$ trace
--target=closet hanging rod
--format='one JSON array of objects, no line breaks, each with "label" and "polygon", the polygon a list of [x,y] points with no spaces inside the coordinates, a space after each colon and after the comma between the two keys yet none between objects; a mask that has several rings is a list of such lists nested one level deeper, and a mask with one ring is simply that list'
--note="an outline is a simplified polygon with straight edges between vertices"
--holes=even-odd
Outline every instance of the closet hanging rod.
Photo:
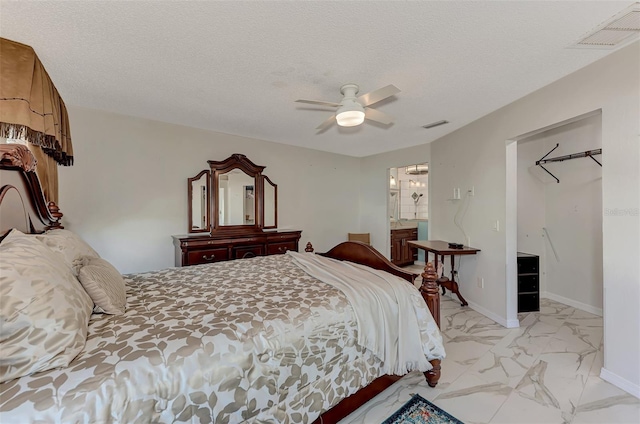
[{"label": "closet hanging rod", "polygon": [[544,164],[552,162],[560,162],[564,161],[578,158],[589,157],[602,167],[602,164],[596,159],[592,156],[602,154],[602,149],[596,149],[557,157],[548,159],[544,159],[552,152],[559,147],[559,143],[557,143],[556,146],[540,159],[541,160],[536,161],[536,165],[539,166],[546,172],[550,175],[559,183],[560,181],[556,176],[546,169],[543,165]]}]

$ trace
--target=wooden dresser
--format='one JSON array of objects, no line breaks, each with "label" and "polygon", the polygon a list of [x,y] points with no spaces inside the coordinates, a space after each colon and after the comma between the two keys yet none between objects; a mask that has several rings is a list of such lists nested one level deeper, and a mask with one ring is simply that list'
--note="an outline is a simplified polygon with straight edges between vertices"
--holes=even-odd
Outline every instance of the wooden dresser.
[{"label": "wooden dresser", "polygon": [[191,235],[173,236],[175,249],[175,266],[186,266],[259,256],[282,254],[289,250],[297,251],[302,231],[263,231],[265,232],[245,233],[235,236],[227,234],[211,235],[195,234]]},{"label": "wooden dresser", "polygon": [[187,179],[188,207],[188,235],[173,236],[176,266],[186,266],[285,253],[289,250],[297,251],[302,232],[295,230],[277,230],[278,206],[278,198],[277,185],[263,174],[264,166],[255,164],[244,155],[237,153],[222,161],[208,160],[209,168],[199,172],[196,176]]}]

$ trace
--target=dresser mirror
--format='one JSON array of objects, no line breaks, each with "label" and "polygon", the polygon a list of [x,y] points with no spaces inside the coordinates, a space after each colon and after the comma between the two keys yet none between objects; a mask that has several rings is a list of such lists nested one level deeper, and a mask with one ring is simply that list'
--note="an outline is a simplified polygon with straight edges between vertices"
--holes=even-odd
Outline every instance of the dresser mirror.
[{"label": "dresser mirror", "polygon": [[209,232],[213,233],[246,233],[277,228],[277,185],[261,172],[266,168],[255,164],[242,154],[234,154],[223,161],[208,161],[210,169],[202,171],[194,177],[188,179],[189,233]]},{"label": "dresser mirror", "polygon": [[272,182],[267,176],[263,176],[264,202],[264,211],[263,228],[277,228],[277,185]]},{"label": "dresser mirror", "polygon": [[248,175],[240,169],[233,169],[218,176],[218,183],[216,193],[216,198],[218,213],[218,218],[217,222],[219,226],[240,226],[247,225],[252,226],[256,225],[256,211],[255,192],[256,182],[255,178]]},{"label": "dresser mirror", "polygon": [[195,233],[202,232],[208,232],[210,227],[210,215],[209,211],[210,203],[210,170],[204,170],[194,177],[188,179],[188,224],[189,232]]}]

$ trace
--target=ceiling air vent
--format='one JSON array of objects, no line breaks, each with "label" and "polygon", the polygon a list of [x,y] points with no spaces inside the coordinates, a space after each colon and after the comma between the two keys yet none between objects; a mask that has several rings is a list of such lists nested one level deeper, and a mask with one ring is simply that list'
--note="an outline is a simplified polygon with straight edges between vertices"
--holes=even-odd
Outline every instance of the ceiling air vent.
[{"label": "ceiling air vent", "polygon": [[423,126],[423,128],[428,129],[432,128],[449,123],[450,122],[446,120],[442,120],[440,121],[434,122]]},{"label": "ceiling air vent", "polygon": [[637,3],[618,14],[610,20],[596,28],[571,47],[611,49],[620,47],[638,38],[638,34],[640,34],[640,3]]}]

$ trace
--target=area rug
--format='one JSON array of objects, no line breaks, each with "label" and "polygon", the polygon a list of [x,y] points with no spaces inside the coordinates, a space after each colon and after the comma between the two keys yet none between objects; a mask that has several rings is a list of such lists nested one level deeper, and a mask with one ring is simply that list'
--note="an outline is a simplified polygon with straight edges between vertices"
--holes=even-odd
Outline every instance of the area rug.
[{"label": "area rug", "polygon": [[399,424],[403,423],[416,424],[464,424],[459,420],[428,401],[420,396],[416,394],[403,406],[390,417],[383,422],[383,424]]}]

